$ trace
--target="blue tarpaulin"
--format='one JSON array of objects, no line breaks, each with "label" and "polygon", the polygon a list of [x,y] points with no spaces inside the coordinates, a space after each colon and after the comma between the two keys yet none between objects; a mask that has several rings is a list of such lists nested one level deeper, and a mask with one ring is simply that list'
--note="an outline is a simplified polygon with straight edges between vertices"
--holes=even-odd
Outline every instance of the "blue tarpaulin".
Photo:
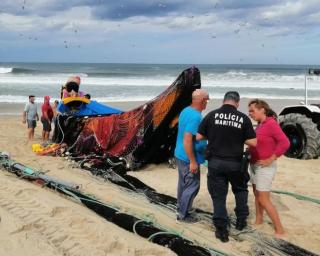
[{"label": "blue tarpaulin", "polygon": [[66,105],[61,102],[59,103],[58,108],[57,107],[59,113],[64,114],[69,114],[75,116],[89,116],[104,115],[119,114],[124,112],[122,111],[102,104],[92,100],[87,104],[83,103],[76,111],[72,110]]}]

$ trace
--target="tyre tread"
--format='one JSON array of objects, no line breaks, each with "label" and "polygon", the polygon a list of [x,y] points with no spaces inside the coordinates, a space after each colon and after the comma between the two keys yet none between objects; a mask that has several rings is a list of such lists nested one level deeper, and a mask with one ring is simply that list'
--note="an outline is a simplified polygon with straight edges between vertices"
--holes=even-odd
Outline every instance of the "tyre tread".
[{"label": "tyre tread", "polygon": [[289,113],[291,114],[284,115],[279,117],[279,122],[283,127],[283,124],[289,125],[295,125],[299,124],[303,130],[305,134],[306,138],[306,145],[304,151],[304,152],[301,157],[301,159],[311,159],[316,158],[319,156],[320,142],[320,132],[317,128],[317,124],[313,123],[311,119],[304,115],[296,113]]}]

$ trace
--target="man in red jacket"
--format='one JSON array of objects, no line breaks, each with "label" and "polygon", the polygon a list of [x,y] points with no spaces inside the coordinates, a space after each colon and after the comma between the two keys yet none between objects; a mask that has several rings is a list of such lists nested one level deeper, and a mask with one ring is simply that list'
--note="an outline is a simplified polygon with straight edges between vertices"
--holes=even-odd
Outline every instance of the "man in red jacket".
[{"label": "man in red jacket", "polygon": [[42,138],[43,143],[49,139],[49,137],[51,129],[51,124],[53,116],[53,112],[52,108],[50,104],[50,98],[49,96],[45,96],[44,99],[44,103],[42,106],[42,114],[41,121],[43,125]]}]

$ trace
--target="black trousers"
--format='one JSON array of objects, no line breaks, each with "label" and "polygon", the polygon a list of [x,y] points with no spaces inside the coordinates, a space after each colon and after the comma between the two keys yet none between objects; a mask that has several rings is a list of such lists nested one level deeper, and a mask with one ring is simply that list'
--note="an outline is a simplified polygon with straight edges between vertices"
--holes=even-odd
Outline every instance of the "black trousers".
[{"label": "black trousers", "polygon": [[213,223],[216,228],[226,228],[228,224],[228,215],[226,207],[226,200],[228,192],[228,187],[229,183],[231,184],[233,193],[234,193],[236,205],[235,209],[235,213],[238,219],[245,220],[249,214],[249,210],[247,202],[248,198],[248,193],[247,180],[244,176],[240,171],[241,163],[236,161],[230,161],[218,159],[210,159],[208,162],[208,177],[207,182],[208,190],[211,196],[213,203],[214,212],[213,213]]}]

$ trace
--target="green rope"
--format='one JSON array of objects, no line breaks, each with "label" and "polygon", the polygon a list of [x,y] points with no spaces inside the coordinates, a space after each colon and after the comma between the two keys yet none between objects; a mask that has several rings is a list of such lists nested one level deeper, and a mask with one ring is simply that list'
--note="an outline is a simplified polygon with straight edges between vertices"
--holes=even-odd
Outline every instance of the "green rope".
[{"label": "green rope", "polygon": [[[136,226],[140,223],[145,222],[149,224],[151,223],[152,225],[161,229],[166,229],[160,226],[155,220],[154,216],[150,218],[150,214],[144,216],[145,219],[141,219],[136,221],[133,226],[133,230],[135,234],[140,236],[136,230]],[[187,238],[183,236],[183,230],[182,232],[178,232],[175,230],[171,230],[173,231],[161,231],[153,234],[148,238],[146,239],[149,241],[153,241],[154,237],[155,237],[162,234],[169,234],[179,236],[180,238],[187,239]],[[229,255],[217,249],[210,247],[209,247],[202,245],[205,248],[211,252],[214,253],[213,255],[229,256]],[[92,201],[98,203],[99,203],[99,202],[92,200],[85,199],[83,200]],[[69,193],[72,195],[77,198],[79,197],[73,194],[74,193]],[[109,205],[100,203],[102,205],[106,205],[106,206],[110,207]],[[195,244],[199,244],[197,241]]]},{"label": "green rope", "polygon": [[161,232],[157,232],[151,235],[147,240],[149,241],[153,241],[154,237],[158,236],[159,235],[166,234],[177,235],[175,233],[168,231],[159,231]]},{"label": "green rope", "polygon": [[[164,234],[167,235],[167,234],[170,235],[170,234],[173,235],[178,235],[173,232],[167,231],[161,231],[156,233],[155,233],[150,236],[147,240],[149,241],[153,241],[153,240],[156,236]],[[209,251],[211,252],[209,253],[213,253],[213,255],[229,256],[229,254],[227,254],[217,249],[212,248],[210,247],[211,248],[204,246],[202,247],[204,247]],[[182,236],[181,238],[183,238]]]},{"label": "green rope", "polygon": [[[142,216],[142,220],[143,218],[146,222],[153,223],[153,224],[156,223],[156,219],[154,215],[155,214],[149,213],[147,214],[143,214]],[[137,214],[134,212],[130,212],[131,215],[135,216]]]},{"label": "green rope", "polygon": [[217,255],[218,254],[220,256],[220,255],[223,256],[229,256],[229,254],[227,254],[217,249],[209,248],[210,247],[205,247],[206,249],[210,251],[210,253],[213,253],[213,255]]},{"label": "green rope", "polygon": [[[207,239],[209,238],[199,234],[198,232],[194,232],[194,231],[187,227],[183,227],[183,230],[180,232],[174,229],[168,230],[168,234],[174,234],[184,239],[188,240],[188,238],[187,237],[183,235],[186,229],[187,230],[190,231],[189,232],[201,237],[203,239],[207,241],[207,242],[211,242],[211,241]],[[198,245],[199,245],[205,248],[212,253],[214,254],[212,255],[225,256],[229,256],[229,254],[227,254],[215,248],[209,247],[193,239],[192,239],[195,244]],[[161,207],[157,205],[153,205],[153,207],[157,208],[158,211],[160,211],[168,217],[172,218],[172,214],[168,214],[166,210],[165,210]],[[151,223],[155,226],[159,227],[161,229],[169,229],[163,227],[157,223],[155,225],[155,223],[151,221]]]},{"label": "green rope", "polygon": [[140,223],[145,222],[145,221],[141,219],[139,220],[138,220],[134,223],[133,228],[133,230],[135,234],[141,236],[137,233],[136,229],[136,225]]},{"label": "green rope", "polygon": [[[199,245],[214,253],[213,255],[224,256],[228,256],[230,255],[217,249],[212,247],[210,247],[203,243],[201,243],[197,241],[193,240],[194,243]],[[210,239],[208,239],[208,237],[202,235],[201,232],[196,232],[191,229],[187,227],[183,228],[193,234],[194,234],[207,241],[207,243],[211,243]]]},{"label": "green rope", "polygon": [[79,197],[73,193],[67,190],[62,187],[55,186],[56,190],[59,189],[65,193],[66,194],[73,198],[79,203],[81,203],[81,201]]},{"label": "green rope", "polygon": [[116,211],[118,211],[120,210],[115,207],[101,202],[94,199],[89,199],[80,197],[81,199],[82,200],[95,203],[103,206],[106,206]]},{"label": "green rope", "polygon": [[[318,199],[306,196],[294,193],[280,190],[271,190],[272,193],[281,194],[283,194],[291,196],[299,200],[308,201],[318,204],[320,204],[320,200]],[[208,167],[208,163],[206,160],[203,164],[203,166]]]},{"label": "green rope", "polygon": [[95,203],[103,206],[106,206],[113,209],[113,210],[117,211],[120,209],[116,209],[116,208],[112,206],[101,202],[96,200],[97,199],[89,199],[81,197],[76,195],[70,191],[65,189],[62,187],[56,187],[68,195],[72,197],[77,201],[80,203],[81,203],[81,199],[82,200]]},{"label": "green rope", "polygon": [[94,194],[88,193],[84,193],[84,195],[96,200],[98,200]]},{"label": "green rope", "polygon": [[[99,201],[94,198],[94,195],[85,195],[90,197],[90,199],[84,198],[75,194],[71,191],[66,189],[62,187],[57,184],[52,184],[55,189],[56,190],[60,190],[66,194],[67,195],[74,199],[80,204],[82,200],[90,202],[93,202],[100,205],[109,207],[117,211],[119,210],[114,207]],[[156,227],[162,228],[156,221],[154,216],[149,216],[152,214],[148,214],[148,215],[143,217],[146,219],[142,219],[138,220],[134,223],[133,230],[135,234],[139,235],[136,230],[136,225],[143,222],[150,223],[154,225]],[[183,231],[179,233],[178,231],[173,230],[171,231],[163,231],[157,232],[151,235],[148,239],[148,241],[153,241],[153,239],[157,236],[162,234],[178,236],[184,239],[186,239],[183,235]],[[222,252],[216,249],[212,248],[204,247],[208,250],[215,255],[219,254],[217,255],[227,256],[228,254]],[[35,178],[37,174],[37,172],[33,172],[32,174],[28,173],[24,173],[20,178],[31,177]],[[1,161],[0,160],[0,165],[9,164],[9,167],[12,163],[14,164],[15,162],[6,159]],[[166,211],[157,206],[158,210],[160,208],[162,212],[168,215]],[[196,242],[195,244],[200,244]],[[47,184],[43,185],[46,186]]]},{"label": "green rope", "polygon": [[271,190],[272,193],[281,194],[283,194],[291,196],[299,200],[308,201],[318,204],[320,204],[320,200],[318,199],[313,198],[298,194],[290,192],[279,190]]}]

